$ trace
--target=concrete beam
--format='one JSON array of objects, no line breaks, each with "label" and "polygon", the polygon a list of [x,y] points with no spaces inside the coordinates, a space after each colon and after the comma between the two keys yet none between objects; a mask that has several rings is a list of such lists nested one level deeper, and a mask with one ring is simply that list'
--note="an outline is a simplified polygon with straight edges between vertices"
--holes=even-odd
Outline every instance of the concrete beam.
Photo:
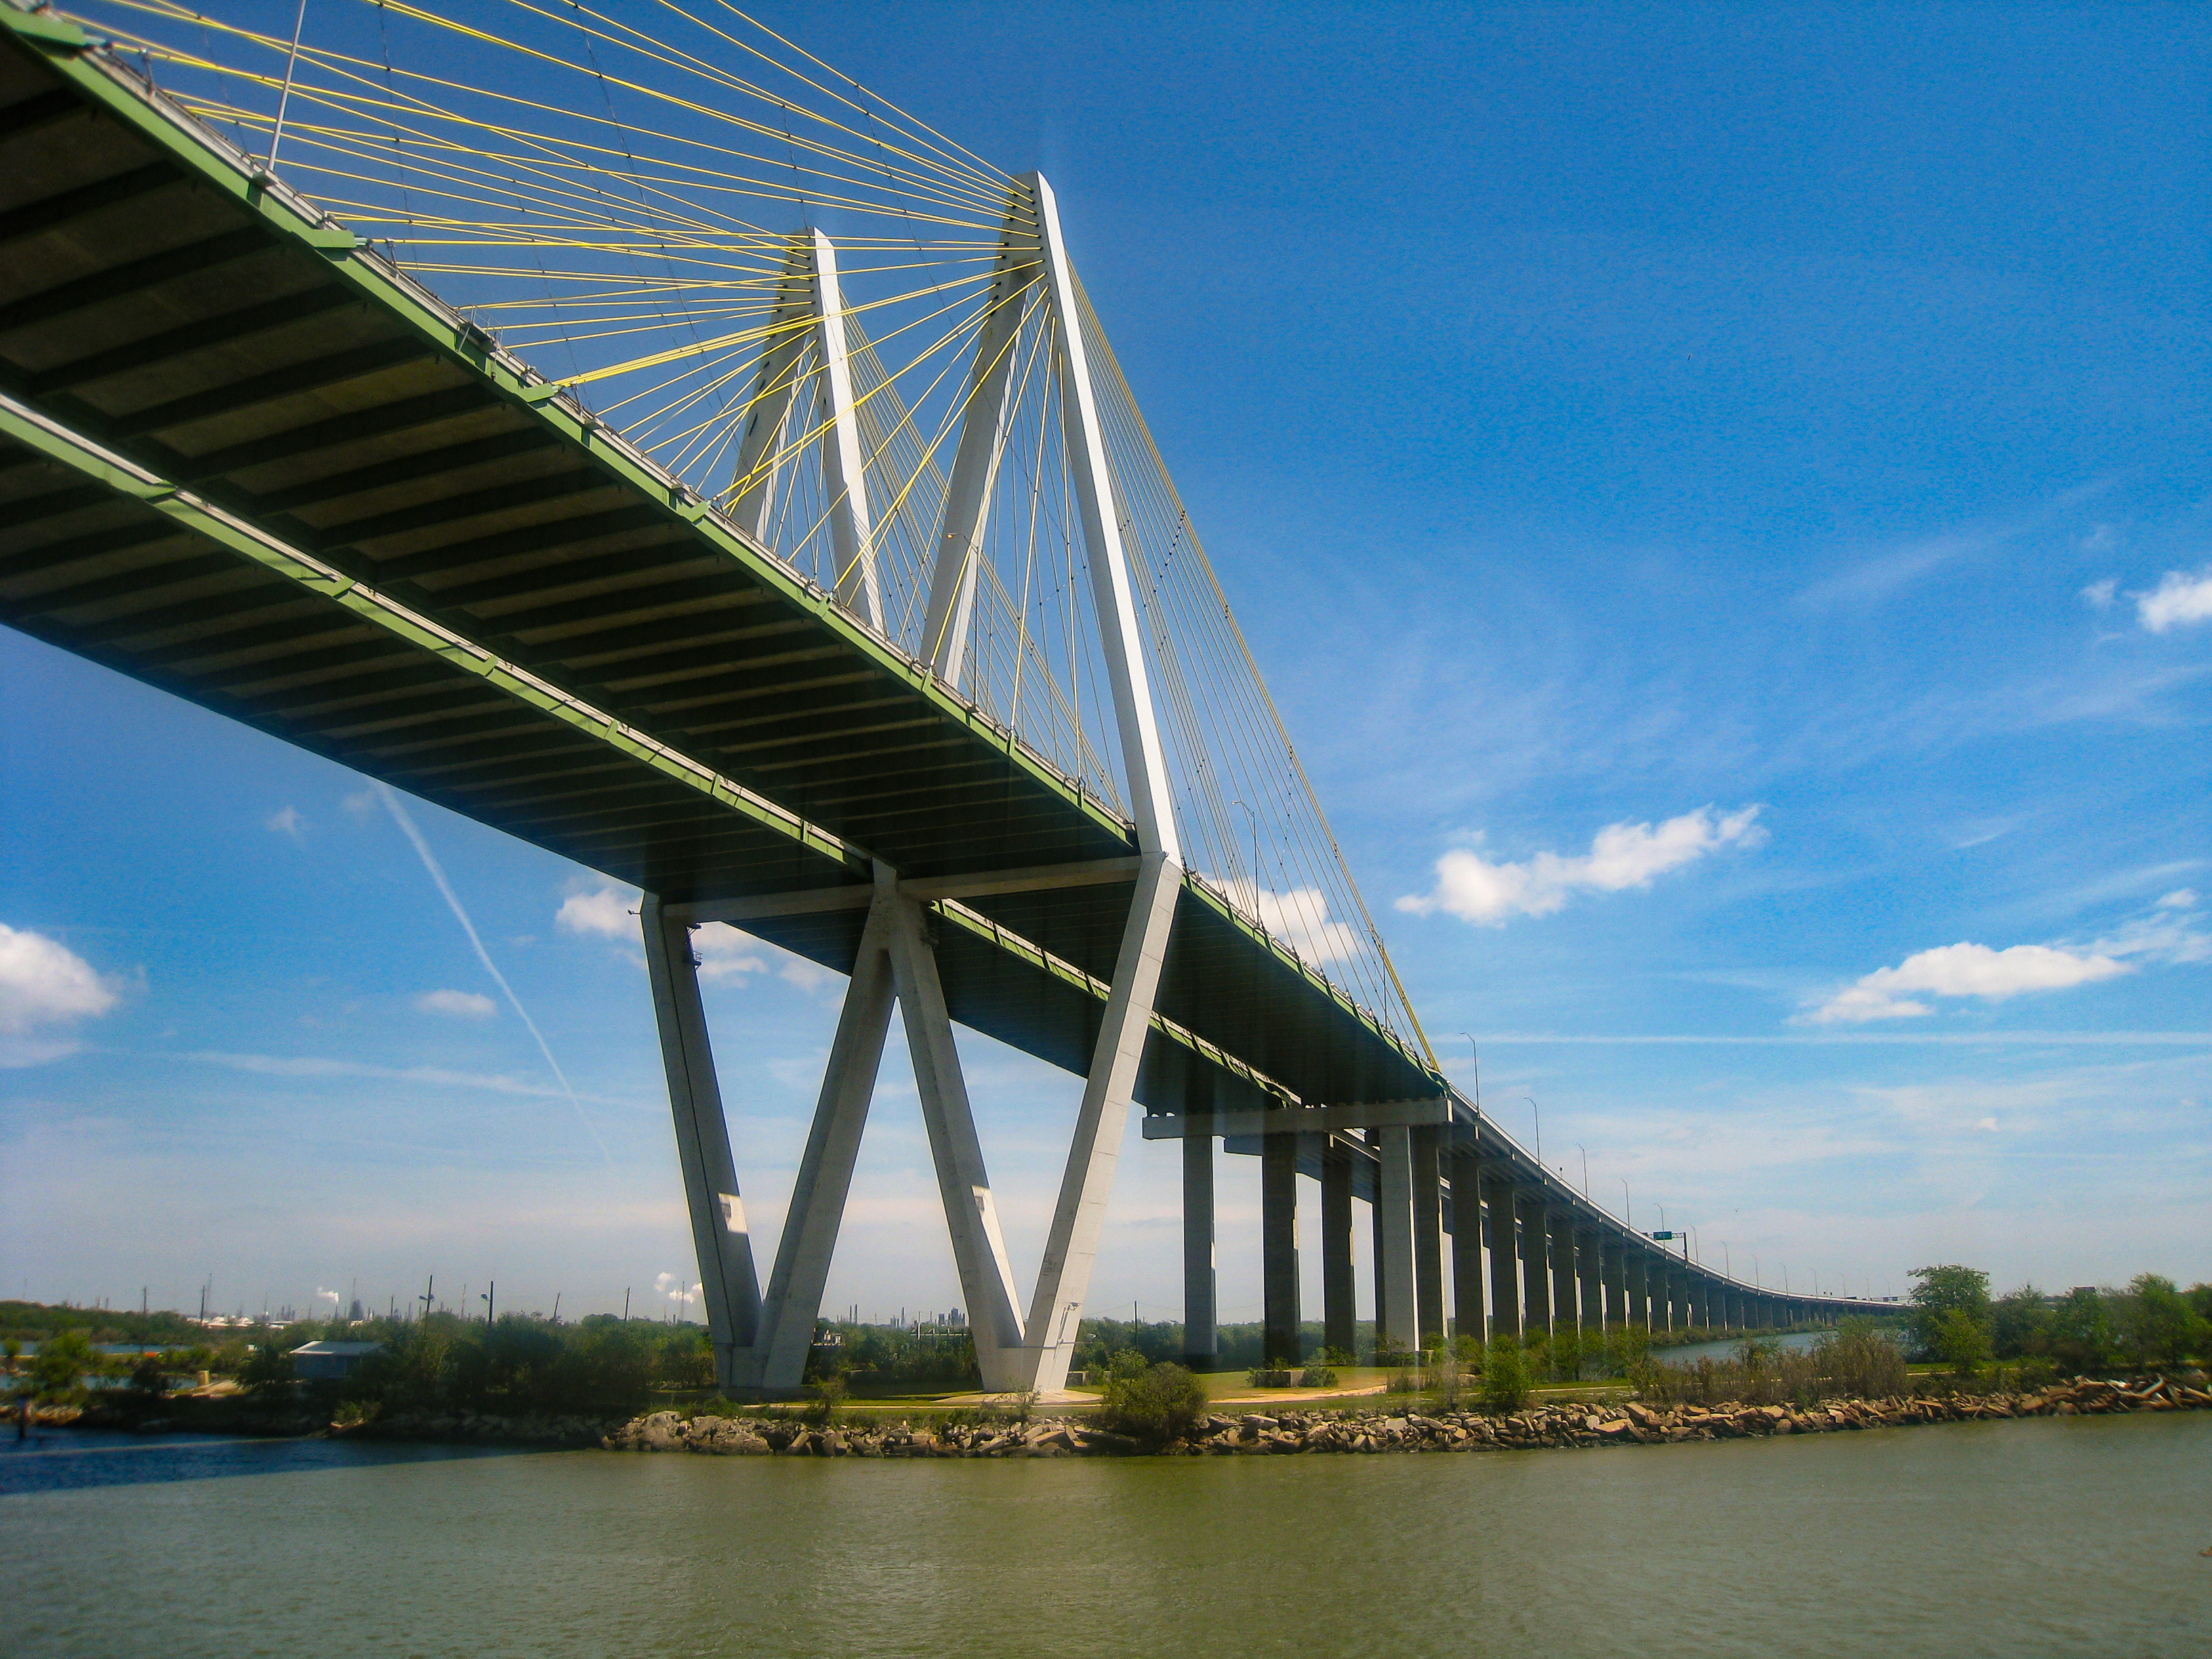
[{"label": "concrete beam", "polygon": [[[921,902],[985,897],[1011,893],[1051,890],[1133,881],[1139,872],[1141,860],[1134,855],[975,874],[903,879],[898,883],[898,896]],[[867,908],[877,892],[873,885],[849,884],[780,893],[689,902],[665,907],[672,918],[692,924],[715,921],[732,923]]]},{"label": "concrete beam", "polygon": [[1450,1103],[1448,1097],[1223,1112],[1149,1114],[1140,1121],[1145,1139],[1172,1139],[1193,1133],[1238,1137],[1337,1133],[1374,1127],[1441,1125],[1449,1121]]}]

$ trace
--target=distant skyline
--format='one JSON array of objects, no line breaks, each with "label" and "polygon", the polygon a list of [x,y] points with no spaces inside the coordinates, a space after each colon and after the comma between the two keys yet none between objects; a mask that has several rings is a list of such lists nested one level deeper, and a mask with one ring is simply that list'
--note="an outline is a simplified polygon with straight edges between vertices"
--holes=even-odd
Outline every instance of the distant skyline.
[{"label": "distant skyline", "polygon": [[[1565,9],[1120,6],[1082,13],[841,4],[770,8],[763,20],[1000,164],[1051,176],[1080,269],[1440,1057],[1525,1142],[1642,1227],[1696,1225],[1704,1257],[1768,1282],[1901,1293],[1911,1267],[1955,1259],[2052,1288],[2157,1272],[2212,1279],[2212,20],[2200,8],[1606,7]],[[693,1270],[630,895],[598,876],[2,629],[6,846],[0,891],[0,1277],[5,1294],[194,1308],[210,1273],[222,1310],[499,1280],[503,1307],[669,1308]],[[775,1237],[844,981],[726,929],[700,936],[740,1177],[757,1237]],[[959,1303],[902,1042],[896,1028],[826,1303],[877,1317]],[[980,1125],[1023,1288],[1042,1238],[1079,1080],[963,1033]],[[1178,1154],[1130,1130],[1091,1311],[1180,1316]],[[1258,1316],[1257,1160],[1222,1159],[1222,1316]]]}]

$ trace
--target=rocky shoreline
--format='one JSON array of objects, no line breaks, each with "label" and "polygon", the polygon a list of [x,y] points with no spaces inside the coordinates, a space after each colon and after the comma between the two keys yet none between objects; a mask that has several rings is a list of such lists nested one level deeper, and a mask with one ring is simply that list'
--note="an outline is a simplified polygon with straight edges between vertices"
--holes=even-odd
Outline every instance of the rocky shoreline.
[{"label": "rocky shoreline", "polygon": [[923,1427],[856,1423],[816,1426],[790,1417],[694,1415],[663,1411],[632,1419],[604,1438],[608,1449],[714,1455],[907,1457],[1053,1457],[1131,1455],[1211,1455],[1450,1451],[1662,1443],[2043,1416],[2212,1409],[2212,1391],[2161,1376],[2125,1380],[2080,1379],[2037,1393],[1913,1396],[1881,1401],[1838,1400],[1810,1407],[1648,1407],[1639,1404],[1561,1402],[1495,1418],[1474,1412],[1285,1412],[1209,1417],[1196,1437],[1158,1449],[1072,1417]]}]

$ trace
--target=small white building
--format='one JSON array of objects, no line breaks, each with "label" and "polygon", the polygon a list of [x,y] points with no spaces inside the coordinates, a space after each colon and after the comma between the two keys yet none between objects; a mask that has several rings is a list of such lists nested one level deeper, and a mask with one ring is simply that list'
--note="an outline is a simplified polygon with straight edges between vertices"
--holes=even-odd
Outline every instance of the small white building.
[{"label": "small white building", "polygon": [[349,1377],[368,1355],[382,1351],[382,1344],[373,1342],[338,1342],[319,1340],[301,1346],[292,1353],[295,1376],[302,1380],[324,1381],[343,1381]]}]

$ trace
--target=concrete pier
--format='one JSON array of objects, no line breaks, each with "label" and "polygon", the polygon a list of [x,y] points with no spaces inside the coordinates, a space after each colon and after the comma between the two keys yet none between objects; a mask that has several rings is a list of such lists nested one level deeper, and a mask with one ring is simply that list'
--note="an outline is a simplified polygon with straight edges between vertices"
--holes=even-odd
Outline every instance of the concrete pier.
[{"label": "concrete pier", "polygon": [[1298,1251],[1296,1214],[1298,1137],[1291,1133],[1264,1135],[1261,1148],[1263,1357],[1268,1363],[1301,1361]]},{"label": "concrete pier", "polygon": [[1212,1135],[1190,1133],[1182,1140],[1182,1168],[1184,1307],[1184,1364],[1194,1371],[1211,1371],[1215,1368],[1218,1355],[1214,1140]]},{"label": "concrete pier", "polygon": [[1353,1256],[1353,1183],[1351,1153],[1333,1136],[1322,1156],[1322,1271],[1324,1346],[1348,1356],[1356,1351],[1356,1279]]},{"label": "concrete pier", "polygon": [[1482,1179],[1480,1161],[1471,1141],[1455,1140],[1449,1159],[1453,1226],[1451,1254],[1455,1335],[1482,1341],[1487,1337],[1487,1283],[1482,1258]]},{"label": "concrete pier", "polygon": [[1519,1337],[1522,1332],[1522,1303],[1519,1282],[1519,1251],[1516,1188],[1510,1180],[1501,1176],[1484,1179],[1486,1224],[1491,1277],[1490,1334]]},{"label": "concrete pier", "polygon": [[1445,1302],[1441,1145],[1442,1126],[1425,1125],[1411,1128],[1409,1140],[1415,1287],[1416,1346],[1425,1352],[1446,1346]]}]

